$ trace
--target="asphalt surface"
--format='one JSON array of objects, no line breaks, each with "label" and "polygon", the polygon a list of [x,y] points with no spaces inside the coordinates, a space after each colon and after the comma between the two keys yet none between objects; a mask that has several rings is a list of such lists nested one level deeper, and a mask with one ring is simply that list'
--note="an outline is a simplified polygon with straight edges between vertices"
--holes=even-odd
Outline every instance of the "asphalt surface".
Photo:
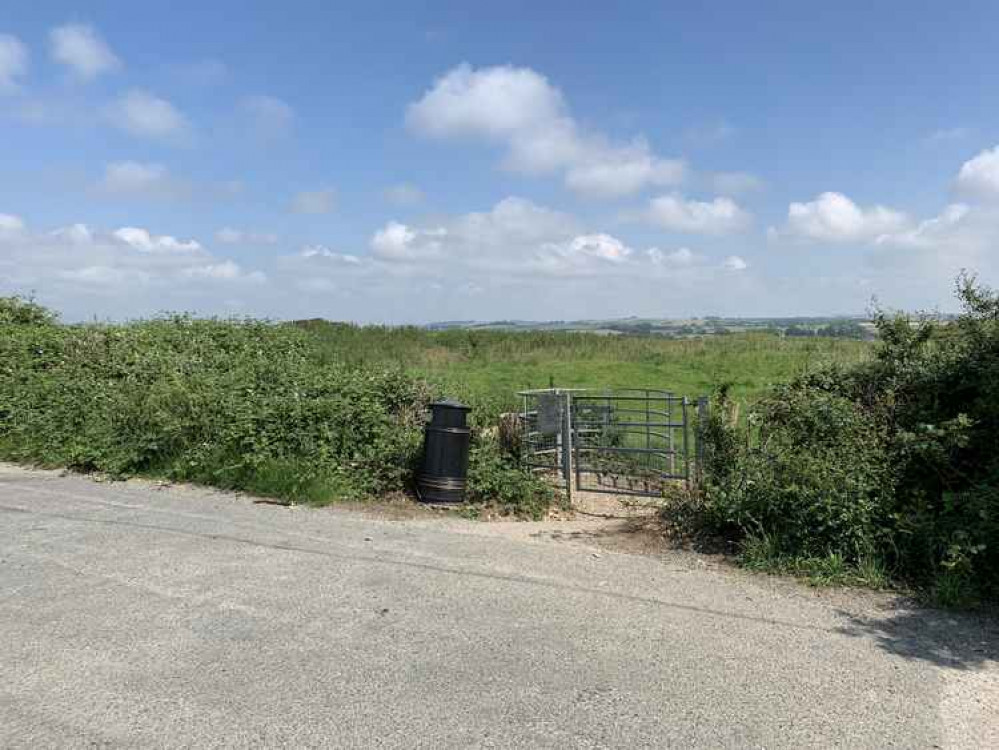
[{"label": "asphalt surface", "polygon": [[204,490],[137,483],[100,484],[86,478],[0,466],[0,748],[118,747],[387,747],[966,748],[999,746],[994,621],[911,609],[888,597],[809,589],[797,584],[720,569],[688,554],[630,555],[552,539],[549,526],[479,524],[452,519],[395,521],[328,509],[284,508]]}]

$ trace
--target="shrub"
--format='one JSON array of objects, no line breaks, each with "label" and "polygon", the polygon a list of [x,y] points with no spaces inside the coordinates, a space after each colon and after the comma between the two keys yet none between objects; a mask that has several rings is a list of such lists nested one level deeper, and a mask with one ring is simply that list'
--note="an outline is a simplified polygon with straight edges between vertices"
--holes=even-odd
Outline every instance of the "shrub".
[{"label": "shrub", "polygon": [[430,386],[393,369],[349,367],[316,362],[305,334],[292,328],[251,321],[207,321],[175,317],[120,326],[62,326],[1,324],[0,353],[0,457],[116,474],[153,474],[264,493],[293,500],[326,500],[341,496],[360,496],[403,487],[419,450],[425,406],[433,394]]},{"label": "shrub", "polygon": [[925,587],[946,604],[999,593],[999,295],[963,276],[957,286],[965,311],[951,324],[881,315],[876,319],[881,338],[874,360],[849,368],[826,368],[776,388],[756,405],[745,425],[733,425],[724,420],[725,399],[715,398],[714,413],[701,434],[705,444],[703,515],[714,530],[736,538],[751,538],[756,565],[764,549],[776,560],[838,558],[850,565],[888,567],[896,576]]},{"label": "shrub", "polygon": [[36,303],[30,298],[26,299],[18,296],[0,297],[0,325],[53,325],[58,317],[51,311]]},{"label": "shrub", "polygon": [[469,503],[493,508],[500,514],[539,520],[545,516],[555,499],[555,492],[545,481],[521,467],[516,460],[503,452],[497,439],[479,435],[471,448],[467,498]]}]

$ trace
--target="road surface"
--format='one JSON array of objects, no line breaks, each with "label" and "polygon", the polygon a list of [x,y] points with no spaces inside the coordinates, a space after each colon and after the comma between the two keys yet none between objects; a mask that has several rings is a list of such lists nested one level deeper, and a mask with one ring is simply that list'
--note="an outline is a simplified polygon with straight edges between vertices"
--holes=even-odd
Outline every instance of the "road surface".
[{"label": "road surface", "polygon": [[999,747],[995,628],[993,620],[914,610],[884,595],[814,589],[705,563],[693,554],[630,555],[563,539],[554,524],[487,524],[451,519],[391,520],[340,510],[279,507],[224,493],[135,482],[110,484],[0,464],[0,748],[114,747],[479,747],[874,748]]}]

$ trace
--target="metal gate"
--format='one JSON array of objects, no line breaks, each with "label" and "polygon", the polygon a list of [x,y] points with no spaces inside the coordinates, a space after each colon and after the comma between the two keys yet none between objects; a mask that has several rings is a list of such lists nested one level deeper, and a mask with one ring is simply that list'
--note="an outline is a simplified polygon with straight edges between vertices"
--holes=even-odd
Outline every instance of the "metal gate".
[{"label": "metal gate", "polygon": [[523,406],[521,416],[521,451],[525,464],[561,480],[567,492],[590,491],[640,496],[661,496],[669,483],[682,482],[690,486],[696,471],[695,459],[699,444],[693,424],[695,413],[703,418],[707,405],[705,397],[695,402],[666,390],[650,389],[593,390],[589,389],[545,389],[519,392]]}]

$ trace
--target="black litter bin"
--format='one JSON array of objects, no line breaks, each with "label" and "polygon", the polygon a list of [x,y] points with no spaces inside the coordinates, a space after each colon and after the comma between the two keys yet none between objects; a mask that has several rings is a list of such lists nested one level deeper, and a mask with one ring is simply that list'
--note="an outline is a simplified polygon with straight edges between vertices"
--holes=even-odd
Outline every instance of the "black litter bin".
[{"label": "black litter bin", "polygon": [[431,404],[431,420],[425,430],[423,464],[417,476],[417,490],[420,501],[428,503],[460,503],[464,501],[467,476],[470,440],[470,429],[467,425],[467,415],[471,408],[453,400],[445,400]]}]

